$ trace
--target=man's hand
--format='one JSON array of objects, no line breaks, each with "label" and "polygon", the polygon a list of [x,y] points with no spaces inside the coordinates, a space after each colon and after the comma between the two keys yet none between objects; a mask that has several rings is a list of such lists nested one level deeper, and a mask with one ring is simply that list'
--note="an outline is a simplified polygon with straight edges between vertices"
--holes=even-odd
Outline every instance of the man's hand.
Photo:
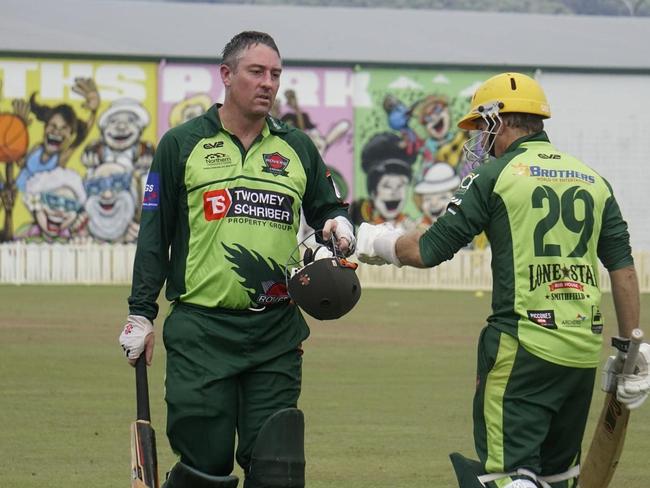
[{"label": "man's hand", "polygon": [[322,233],[324,240],[329,240],[333,234],[336,240],[336,244],[340,251],[346,256],[348,256],[354,252],[356,244],[353,228],[350,222],[345,217],[338,216],[333,219],[329,219],[325,222]]},{"label": "man's hand", "polygon": [[395,246],[396,242],[404,233],[404,230],[395,228],[392,224],[386,223],[377,225],[373,225],[366,223],[362,223],[357,234],[358,238],[357,243],[357,258],[363,263],[375,265],[392,264],[398,267],[402,265],[396,254]]},{"label": "man's hand", "polygon": [[649,367],[650,361],[650,344],[644,343],[640,344],[634,373],[628,374],[620,374],[618,377],[617,398],[621,403],[625,404],[628,409],[632,410],[637,408],[643,404],[647,398],[650,392],[650,371]]},{"label": "man's hand", "polygon": [[119,337],[119,342],[123,349],[131,365],[135,365],[135,362],[144,351],[147,365],[151,365],[153,354],[155,338],[153,329],[153,325],[150,320],[143,316],[137,315],[128,315],[127,322],[122,332]]}]

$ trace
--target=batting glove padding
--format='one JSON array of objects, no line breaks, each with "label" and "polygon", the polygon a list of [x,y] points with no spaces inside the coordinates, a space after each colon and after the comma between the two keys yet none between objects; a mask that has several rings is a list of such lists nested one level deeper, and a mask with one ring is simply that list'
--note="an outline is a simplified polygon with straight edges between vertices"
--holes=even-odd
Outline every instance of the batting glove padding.
[{"label": "batting glove padding", "polygon": [[151,321],[144,316],[136,315],[128,315],[126,324],[122,332],[119,337],[119,342],[123,349],[128,359],[136,359],[143,353],[145,346],[145,339],[149,334],[153,332],[153,325]]},{"label": "batting glove padding", "polygon": [[397,240],[404,234],[404,230],[395,228],[392,224],[388,223],[373,225],[366,223],[362,223],[357,234],[357,256],[360,261],[367,264],[375,265],[392,264],[398,267],[402,266],[396,254],[395,245]]},{"label": "batting glove padding", "polygon": [[614,393],[617,387],[618,377],[623,372],[624,357],[618,355],[608,357],[602,371],[602,391],[609,393]]},{"label": "batting glove padding", "polygon": [[644,343],[640,344],[635,366],[635,370],[633,374],[621,374],[618,376],[617,399],[631,410],[636,409],[644,403],[650,392],[650,344]]}]

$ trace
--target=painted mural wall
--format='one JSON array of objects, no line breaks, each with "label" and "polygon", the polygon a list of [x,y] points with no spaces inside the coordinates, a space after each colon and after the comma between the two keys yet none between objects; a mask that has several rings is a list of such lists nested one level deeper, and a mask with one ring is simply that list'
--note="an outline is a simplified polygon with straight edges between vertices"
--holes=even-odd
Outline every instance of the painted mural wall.
[{"label": "painted mural wall", "polygon": [[[90,241],[116,243],[136,241],[144,186],[158,140],[166,130],[208,110],[216,102],[223,101],[224,91],[217,65],[173,63],[112,62],[104,61],[0,58],[0,240],[61,243]],[[452,193],[471,169],[464,163],[462,146],[470,134],[456,129],[456,121],[466,110],[475,87],[496,72],[420,69],[379,69],[285,66],[273,116],[305,131],[319,149],[356,223],[390,221],[405,228],[427,227],[442,213]],[[474,245],[484,246],[480,239]]]},{"label": "painted mural wall", "polygon": [[2,203],[0,211],[1,241],[19,240],[58,243],[91,241],[117,243],[134,242],[137,237],[143,189],[155,150],[157,105],[157,67],[155,63],[144,63],[26,59],[0,59],[0,194]]}]

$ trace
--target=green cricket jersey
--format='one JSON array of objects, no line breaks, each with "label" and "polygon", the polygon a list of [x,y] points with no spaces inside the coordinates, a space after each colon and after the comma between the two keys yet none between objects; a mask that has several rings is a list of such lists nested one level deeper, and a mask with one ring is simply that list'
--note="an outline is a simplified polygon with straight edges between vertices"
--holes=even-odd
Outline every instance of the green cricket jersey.
[{"label": "green cricket jersey", "polygon": [[132,293],[129,299],[130,312],[154,319],[158,311],[156,299],[166,279],[166,299],[207,307],[243,310],[288,302],[284,270],[291,254],[296,250],[301,208],[309,225],[319,230],[328,218],[347,215],[345,205],[340,201],[319,153],[307,135],[268,116],[262,132],[246,152],[238,139],[221,126],[216,104],[205,114],[167,132],[160,141],[145,188],[140,229],[134,266]]},{"label": "green cricket jersey", "polygon": [[485,231],[491,244],[493,283],[492,314],[488,319],[489,324],[516,337],[528,351],[553,363],[573,367],[597,367],[600,357],[603,322],[599,308],[601,296],[598,266],[598,259],[611,271],[633,264],[627,228],[608,182],[580,160],[554,149],[544,131],[515,141],[502,157],[482,165],[463,179],[445,214],[427,230],[420,240],[420,251],[425,265],[432,266],[450,258],[480,232]]}]

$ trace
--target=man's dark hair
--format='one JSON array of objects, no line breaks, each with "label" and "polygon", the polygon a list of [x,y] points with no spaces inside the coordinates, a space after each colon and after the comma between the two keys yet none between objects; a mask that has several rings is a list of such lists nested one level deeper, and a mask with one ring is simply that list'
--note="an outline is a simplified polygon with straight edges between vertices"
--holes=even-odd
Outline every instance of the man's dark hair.
[{"label": "man's dark hair", "polygon": [[250,47],[259,44],[265,45],[272,49],[280,56],[279,50],[273,38],[267,33],[256,31],[243,31],[235,36],[227,43],[222,52],[222,64],[225,64],[232,69],[236,69],[241,53]]},{"label": "man's dark hair", "polygon": [[534,133],[542,131],[544,127],[543,117],[538,115],[525,113],[511,112],[513,113],[508,113],[500,114],[506,126],[513,128],[519,128],[528,133]]}]

